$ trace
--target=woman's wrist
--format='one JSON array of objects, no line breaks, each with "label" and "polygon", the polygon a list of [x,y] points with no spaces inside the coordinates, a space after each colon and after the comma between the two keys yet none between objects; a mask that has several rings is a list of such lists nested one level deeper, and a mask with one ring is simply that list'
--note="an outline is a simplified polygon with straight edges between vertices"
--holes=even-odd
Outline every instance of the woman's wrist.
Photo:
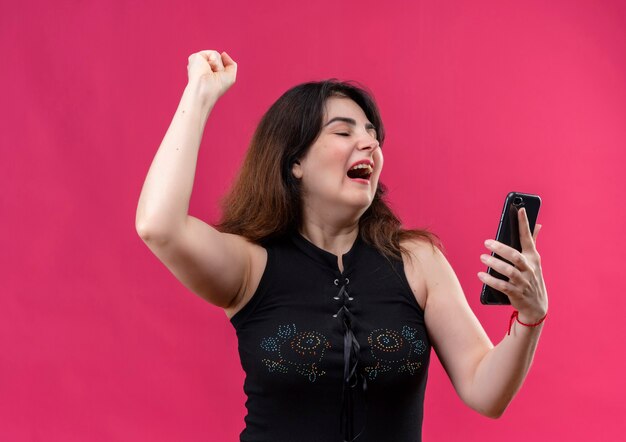
[{"label": "woman's wrist", "polygon": [[535,324],[539,322],[544,320],[547,315],[547,311],[539,311],[529,312],[519,311],[516,316],[519,322],[526,324]]},{"label": "woman's wrist", "polygon": [[195,107],[197,106],[208,115],[219,98],[209,90],[207,90],[206,86],[202,81],[196,80],[190,80],[186,86],[183,95],[185,95],[188,103]]},{"label": "woman's wrist", "polygon": [[547,312],[537,319],[535,314],[528,317],[532,319],[528,319],[525,317],[520,318],[520,311],[514,310],[509,320],[508,335],[511,335],[512,325],[516,322],[523,326],[527,328],[540,328],[543,323],[547,317]]}]

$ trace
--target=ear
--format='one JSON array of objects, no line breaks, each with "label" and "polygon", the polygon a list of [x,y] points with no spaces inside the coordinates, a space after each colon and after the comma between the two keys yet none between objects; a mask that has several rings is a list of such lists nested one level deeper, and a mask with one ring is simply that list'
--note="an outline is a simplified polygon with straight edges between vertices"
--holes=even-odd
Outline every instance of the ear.
[{"label": "ear", "polygon": [[295,161],[292,166],[292,174],[293,174],[295,178],[300,179],[302,178],[303,173],[301,165],[299,161]]}]

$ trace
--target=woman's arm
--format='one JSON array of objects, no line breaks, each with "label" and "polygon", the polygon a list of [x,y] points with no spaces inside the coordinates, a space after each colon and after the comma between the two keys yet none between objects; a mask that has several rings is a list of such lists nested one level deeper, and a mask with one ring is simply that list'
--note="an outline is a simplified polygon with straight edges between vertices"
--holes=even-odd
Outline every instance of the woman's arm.
[{"label": "woman's arm", "polygon": [[[420,264],[408,266],[414,278],[420,277],[426,280],[427,294],[425,306],[425,321],[436,352],[461,399],[471,408],[486,416],[497,418],[502,414],[522,384],[530,367],[541,331],[542,326],[530,328],[514,323],[510,336],[506,335],[498,345],[494,347],[468,304],[460,284],[453,270],[439,249],[432,250],[430,246],[413,243],[411,248],[418,259],[413,261]],[[547,309],[547,296],[541,275],[539,256],[534,246],[534,240],[530,235],[525,213],[520,212],[520,227],[523,250],[523,255],[500,242],[492,249],[505,258],[515,263],[519,270],[495,258],[499,263],[482,261],[511,278],[511,286],[500,285],[502,281],[488,278],[483,280],[489,285],[508,294],[514,307],[520,311],[520,322],[535,323],[544,316]]]},{"label": "woman's arm", "polygon": [[[140,196],[136,213],[136,229],[142,238],[168,235],[180,228],[186,221],[193,185],[199,148],[206,122],[211,111],[219,98],[226,91],[220,89],[217,80],[207,81],[210,75],[226,77],[225,69],[219,60],[219,67],[215,58],[209,60],[210,55],[215,56],[215,51],[203,51],[189,56],[189,80],[170,125],[153,160],[144,183]],[[236,65],[230,70],[228,78],[232,84],[235,79]]]},{"label": "woman's arm", "polygon": [[221,233],[211,226],[188,214],[189,203],[193,185],[199,148],[207,118],[218,99],[235,83],[237,64],[226,54],[210,50],[190,55],[188,67],[189,81],[184,91],[175,115],[153,160],[142,189],[136,213],[136,230],[148,247],[185,286],[211,303],[224,308],[232,308],[243,297],[249,282],[254,275],[251,263],[263,260],[261,247],[255,248],[243,238],[236,235]]},{"label": "woman's arm", "polygon": [[519,324],[514,324],[510,335],[506,335],[499,344],[486,353],[475,370],[470,397],[474,398],[475,409],[490,417],[497,418],[501,416],[521,386],[530,368],[539,339],[543,324],[532,328],[523,326]]}]

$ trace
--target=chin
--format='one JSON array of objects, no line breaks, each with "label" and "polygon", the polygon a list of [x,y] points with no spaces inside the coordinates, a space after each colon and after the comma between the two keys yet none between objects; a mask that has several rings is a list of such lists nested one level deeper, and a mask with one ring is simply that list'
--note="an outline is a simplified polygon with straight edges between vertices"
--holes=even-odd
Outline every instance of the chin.
[{"label": "chin", "polygon": [[364,184],[360,184],[361,188],[352,188],[346,192],[342,192],[341,202],[347,206],[364,211],[367,210],[372,203],[375,197],[377,188],[377,182],[371,183],[371,181],[367,189]]},{"label": "chin", "polygon": [[363,210],[364,211],[368,209],[371,205],[373,201],[374,197],[373,195],[370,195],[366,196],[362,196],[358,198],[354,198],[353,197],[351,206],[357,207]]}]

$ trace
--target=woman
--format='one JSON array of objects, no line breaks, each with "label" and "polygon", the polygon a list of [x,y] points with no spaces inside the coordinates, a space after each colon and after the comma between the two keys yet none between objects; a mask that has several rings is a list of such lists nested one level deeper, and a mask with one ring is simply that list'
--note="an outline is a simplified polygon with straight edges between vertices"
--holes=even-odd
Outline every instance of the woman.
[{"label": "woman", "polygon": [[509,260],[514,266],[484,253],[482,262],[510,278],[508,283],[479,272],[481,281],[507,294],[519,315],[506,336],[494,347],[469,307],[455,274],[440,249],[436,235],[426,231],[401,229],[399,221],[383,201],[384,187],[378,181],[383,165],[384,130],[376,105],[367,92],[350,84],[333,81],[304,83],[289,90],[268,110],[256,130],[238,178],[223,205],[223,217],[216,229],[187,214],[199,146],[205,123],[216,101],[234,84],[238,65],[227,53],[209,50],[190,55],[188,67],[189,81],[172,122],[153,161],[140,196],[136,221],[137,231],[146,244],[186,287],[216,306],[222,307],[236,329],[242,365],[246,373],[247,415],[242,441],[367,441],[420,441],[423,400],[431,345],[435,349],[461,399],[479,414],[499,418],[522,384],[530,366],[547,311],[547,295],[535,242],[540,225],[532,237],[524,210],[519,212],[522,253],[496,241],[486,242],[486,248]]}]

